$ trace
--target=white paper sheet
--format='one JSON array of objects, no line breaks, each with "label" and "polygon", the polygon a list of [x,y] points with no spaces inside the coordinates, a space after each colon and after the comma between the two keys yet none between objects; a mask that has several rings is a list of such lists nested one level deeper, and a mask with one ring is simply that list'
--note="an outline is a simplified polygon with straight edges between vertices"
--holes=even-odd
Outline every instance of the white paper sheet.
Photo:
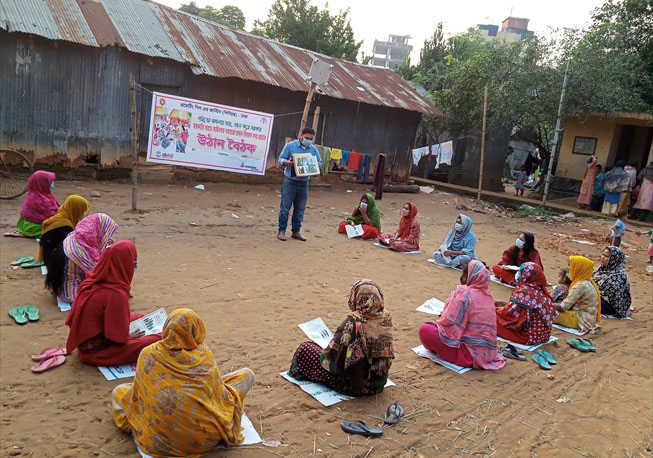
[{"label": "white paper sheet", "polygon": [[118,366],[104,367],[98,367],[99,371],[104,375],[107,380],[112,381],[124,378],[135,377],[136,363],[132,364],[127,364]]},{"label": "white paper sheet", "polygon": [[495,275],[491,275],[490,278],[491,281],[497,283],[501,285],[509,288],[514,289],[516,286],[511,285],[503,282],[497,277]]},{"label": "white paper sheet", "polygon": [[388,247],[385,245],[379,242],[374,242],[373,245],[381,248],[387,249]]},{"label": "white paper sheet", "polygon": [[472,369],[470,368],[462,367],[446,361],[438,357],[436,353],[426,349],[423,345],[421,345],[412,349],[417,355],[426,358],[443,366],[459,374],[462,374]]},{"label": "white paper sheet", "polygon": [[515,343],[501,337],[497,337],[497,340],[505,342],[510,344],[517,348],[519,348],[523,350],[531,352],[535,350],[544,345],[550,344],[554,341],[558,340],[558,338],[554,336],[551,336],[548,342],[536,345],[531,345],[531,346]]},{"label": "white paper sheet", "polygon": [[602,319],[603,318],[610,319],[629,320],[633,320],[635,319],[630,316],[628,316],[624,318],[620,318],[616,316],[612,315],[609,315],[601,314]]},{"label": "white paper sheet", "polygon": [[[304,391],[317,400],[323,405],[327,407],[343,401],[354,399],[354,397],[341,394],[321,384],[308,381],[299,381],[288,375],[287,371],[279,374],[287,380],[299,386]],[[397,386],[389,378],[385,384],[385,388],[392,386]]]},{"label": "white paper sheet", "polygon": [[130,323],[130,333],[133,333],[137,331],[144,331],[146,335],[161,333],[168,315],[164,308],[161,308],[146,315],[145,316]]},{"label": "white paper sheet", "polygon": [[589,245],[596,245],[596,243],[588,241],[582,240],[572,239],[572,241],[573,241],[580,244]]},{"label": "white paper sheet", "polygon": [[463,269],[436,262],[433,258],[428,258],[427,261],[428,262],[440,267],[450,268],[454,270],[461,271]]},{"label": "white paper sheet", "polygon": [[579,331],[581,330],[565,327],[558,324],[553,324],[553,327],[562,331],[568,333],[578,336],[582,336],[586,334],[587,334],[587,332]]},{"label": "white paper sheet", "polygon": [[[410,251],[400,252],[402,254],[420,254],[425,252],[422,250],[414,250]],[[380,243],[380,242],[376,242],[372,245],[374,245],[381,248],[388,249],[388,247],[387,246]]]},{"label": "white paper sheet", "polygon": [[333,338],[333,334],[321,318],[319,317],[309,321],[298,325],[303,332],[313,341],[325,349]]},{"label": "white paper sheet", "polygon": [[[243,428],[241,432],[244,438],[243,443],[238,446],[251,445],[263,442],[251,421],[244,412],[241,419],[241,427]],[[134,441],[139,452],[142,458],[152,458],[152,456],[142,451],[138,445],[134,437]],[[221,445],[215,448],[219,449],[227,448]]]},{"label": "white paper sheet", "polygon": [[43,265],[39,268],[41,268],[41,271],[42,275],[47,275],[48,271],[47,266]]},{"label": "white paper sheet", "polygon": [[357,225],[353,226],[349,224],[345,226],[348,238],[353,238],[362,236],[364,232],[362,225]]},{"label": "white paper sheet", "polygon": [[70,310],[72,306],[72,304],[64,302],[61,298],[57,296],[57,305],[61,312],[66,312]]},{"label": "white paper sheet", "polygon": [[415,310],[417,311],[437,315],[441,315],[443,311],[444,307],[444,303],[436,298],[431,298],[425,302]]}]

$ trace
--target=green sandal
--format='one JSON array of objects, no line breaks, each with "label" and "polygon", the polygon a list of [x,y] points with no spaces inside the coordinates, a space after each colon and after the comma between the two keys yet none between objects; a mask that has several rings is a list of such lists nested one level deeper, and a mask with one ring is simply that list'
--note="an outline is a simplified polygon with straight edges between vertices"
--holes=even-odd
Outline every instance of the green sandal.
[{"label": "green sandal", "polygon": [[26,317],[24,309],[21,307],[11,307],[8,312],[11,317],[15,320],[17,324],[25,324],[28,320],[28,318]]},{"label": "green sandal", "polygon": [[25,313],[27,314],[27,318],[31,321],[35,321],[39,320],[40,316],[39,315],[39,310],[36,306],[27,305],[22,308]]},{"label": "green sandal", "polygon": [[538,353],[540,355],[547,360],[547,361],[550,365],[554,365],[558,363],[557,362],[554,356],[550,353],[544,350],[539,350]]},{"label": "green sandal", "polygon": [[583,342],[587,347],[589,352],[596,352],[596,349],[593,343],[590,339],[580,338],[578,340]]},{"label": "green sandal", "polygon": [[12,266],[19,266],[25,263],[29,262],[34,261],[34,257],[28,256],[30,257],[22,257],[10,262],[11,267]]},{"label": "green sandal", "polygon": [[538,353],[537,353],[533,355],[532,354],[532,358],[540,367],[541,368],[545,370],[551,370],[551,367],[548,362],[547,359]]},{"label": "green sandal", "polygon": [[588,352],[590,351],[590,347],[584,342],[584,339],[568,339],[567,342],[571,347],[576,349],[582,352]]},{"label": "green sandal", "polygon": [[44,265],[44,262],[42,261],[38,261],[32,260],[32,261],[25,263],[21,264],[21,267],[26,269],[31,268],[40,267]]}]

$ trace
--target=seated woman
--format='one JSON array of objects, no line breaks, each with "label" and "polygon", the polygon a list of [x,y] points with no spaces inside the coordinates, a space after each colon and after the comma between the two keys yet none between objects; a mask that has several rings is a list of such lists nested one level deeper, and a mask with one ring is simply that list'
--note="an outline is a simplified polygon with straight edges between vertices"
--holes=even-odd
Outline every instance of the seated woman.
[{"label": "seated woman", "polygon": [[497,301],[497,335],[513,342],[528,345],[536,345],[548,342],[550,337],[553,323],[558,313],[546,288],[547,281],[541,266],[532,262],[527,262],[522,265],[516,276],[516,286],[511,295],[509,303]]},{"label": "seated woman", "polygon": [[67,236],[62,243],[62,250],[66,259],[60,262],[64,267],[61,283],[52,286],[53,291],[66,303],[72,303],[75,298],[79,286],[87,275],[98,263],[102,253],[111,243],[111,238],[119,226],[107,214],[99,213],[87,216],[78,223],[74,231]]},{"label": "seated woman", "polygon": [[351,216],[346,218],[345,221],[341,222],[338,229],[338,233],[346,234],[346,225],[362,225],[364,232],[361,237],[363,239],[376,239],[380,234],[381,229],[380,214],[374,198],[371,193],[363,195],[358,206],[356,207]]},{"label": "seated woman", "polygon": [[27,194],[22,205],[19,218],[15,228],[11,231],[4,234],[5,236],[39,238],[42,233],[42,222],[56,214],[59,207],[59,203],[52,192],[56,176],[54,173],[45,171],[36,171],[29,177],[28,181]]},{"label": "seated woman", "polygon": [[497,370],[505,366],[505,358],[498,352],[497,341],[497,321],[495,309],[495,301],[489,289],[490,273],[480,261],[473,260],[463,266],[460,280],[461,284],[447,298],[440,318],[437,322],[427,321],[419,327],[419,338],[425,348],[434,352],[442,359],[460,366],[481,369]]},{"label": "seated woman", "polygon": [[45,283],[47,288],[51,289],[57,294],[58,290],[62,283],[67,259],[63,251],[63,247],[62,243],[68,234],[73,231],[76,226],[84,216],[88,210],[90,205],[86,199],[77,195],[71,195],[63,203],[56,214],[43,222],[39,253],[39,260],[43,260],[47,270]]},{"label": "seated woman", "polygon": [[379,242],[389,247],[389,249],[400,252],[414,251],[419,250],[420,226],[416,218],[418,211],[417,206],[411,202],[406,202],[402,210],[402,216],[397,230],[394,234],[386,233],[379,235]]},{"label": "seated woman", "polygon": [[394,355],[392,328],[392,318],[384,308],[383,294],[379,286],[371,280],[364,279],[356,282],[352,287],[349,298],[349,306],[351,312],[337,330],[325,351],[315,342],[304,342],[295,353],[288,374],[298,380],[307,380],[323,384],[342,394],[353,396],[364,396],[382,392],[386,383]]},{"label": "seated woman", "polygon": [[516,285],[515,276],[516,270],[510,270],[509,266],[514,267],[519,267],[523,264],[529,262],[535,263],[544,269],[539,253],[534,246],[534,235],[528,231],[520,234],[513,245],[503,253],[502,260],[496,265],[492,267],[492,273],[502,281],[511,285]]},{"label": "seated woman", "polygon": [[70,328],[66,349],[69,354],[77,348],[78,359],[87,364],[98,366],[109,366],[126,364],[136,362],[139,354],[143,348],[161,339],[161,334],[143,335],[138,333],[130,334],[130,322],[142,317],[140,313],[130,313],[129,298],[131,283],[137,264],[137,251],[133,242],[124,240],[114,244],[103,252],[100,261],[81,284],[74,302],[65,322]]},{"label": "seated woman", "polygon": [[563,301],[567,297],[571,283],[569,276],[569,268],[563,268],[559,270],[558,285],[554,287],[553,291],[551,293],[551,298],[554,303],[558,303]]},{"label": "seated woman", "polygon": [[203,343],[206,335],[203,321],[195,312],[187,308],[181,308],[173,311],[165,322],[162,340],[143,349],[139,357],[133,382],[118,385],[112,392],[112,407],[115,424],[123,431],[132,433],[141,451],[153,456],[200,456],[212,450],[218,445],[235,446],[244,441],[241,429],[244,399],[254,382],[254,373],[246,368],[233,372],[222,377],[211,349]]},{"label": "seated woman", "polygon": [[597,328],[600,321],[600,296],[598,287],[592,279],[593,263],[590,259],[582,256],[570,256],[569,261],[569,275],[571,283],[567,297],[559,303],[553,304],[561,314],[556,318],[555,323],[567,327],[589,332]]},{"label": "seated woman", "polygon": [[601,313],[607,315],[615,316],[619,318],[624,318],[628,316],[631,305],[630,283],[626,271],[625,273],[626,256],[620,248],[612,246],[604,248],[601,258],[601,266],[593,273],[593,279],[598,287],[601,297]]},{"label": "seated woman", "polygon": [[477,242],[477,238],[472,230],[472,221],[467,215],[460,214],[457,218],[453,229],[449,231],[442,246],[432,254],[436,263],[458,268],[476,258],[475,247]]}]

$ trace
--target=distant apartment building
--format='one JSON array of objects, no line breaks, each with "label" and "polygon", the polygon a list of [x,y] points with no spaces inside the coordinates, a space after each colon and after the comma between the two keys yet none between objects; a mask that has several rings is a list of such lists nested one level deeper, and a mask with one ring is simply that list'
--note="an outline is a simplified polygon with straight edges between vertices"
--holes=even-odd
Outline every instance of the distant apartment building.
[{"label": "distant apartment building", "polygon": [[373,55],[369,65],[392,69],[401,65],[409,55],[413,48],[408,42],[411,37],[407,35],[403,36],[397,35],[390,35],[387,41],[374,40]]},{"label": "distant apartment building", "polygon": [[500,30],[498,25],[488,24],[478,24],[477,29],[484,40],[488,42],[498,39],[507,42],[513,42],[520,41],[525,35],[534,35],[533,31],[528,30],[529,19],[525,18],[509,17],[502,22]]}]

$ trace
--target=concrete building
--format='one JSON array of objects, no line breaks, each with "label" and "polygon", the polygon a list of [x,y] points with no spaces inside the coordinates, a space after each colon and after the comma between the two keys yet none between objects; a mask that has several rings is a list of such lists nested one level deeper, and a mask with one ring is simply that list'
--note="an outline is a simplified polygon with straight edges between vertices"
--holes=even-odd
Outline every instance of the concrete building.
[{"label": "concrete building", "polygon": [[528,30],[529,19],[525,18],[511,17],[505,19],[502,23],[500,30],[498,25],[488,24],[480,24],[476,27],[480,35],[485,41],[490,42],[497,39],[510,43],[520,41],[525,35],[534,35],[533,31]]},{"label": "concrete building", "polygon": [[413,48],[408,42],[411,37],[407,35],[406,36],[394,35],[389,35],[388,41],[383,41],[375,40],[373,48],[371,65],[391,69],[401,65],[406,60]]}]

